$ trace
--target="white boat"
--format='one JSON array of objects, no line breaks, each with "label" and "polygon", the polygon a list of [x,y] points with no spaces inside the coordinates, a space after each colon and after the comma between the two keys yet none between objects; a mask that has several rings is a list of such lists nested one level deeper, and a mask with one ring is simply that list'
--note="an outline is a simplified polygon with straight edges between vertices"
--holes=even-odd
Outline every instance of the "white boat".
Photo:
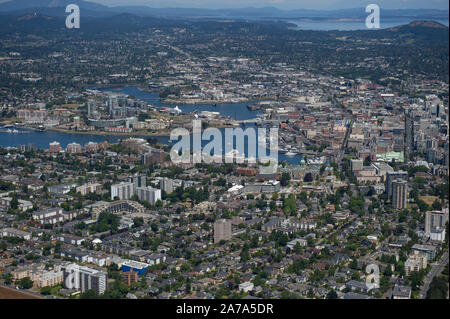
[{"label": "white boat", "polygon": [[292,157],[297,155],[297,153],[290,151],[285,154],[285,155],[289,157]]}]

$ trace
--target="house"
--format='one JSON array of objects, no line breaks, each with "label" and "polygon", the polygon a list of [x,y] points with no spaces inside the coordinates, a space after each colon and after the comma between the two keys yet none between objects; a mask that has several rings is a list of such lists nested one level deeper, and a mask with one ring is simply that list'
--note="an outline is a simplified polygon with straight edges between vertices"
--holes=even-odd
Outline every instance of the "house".
[{"label": "house", "polygon": [[77,236],[69,234],[62,234],[57,236],[57,240],[66,244],[76,245],[77,246],[82,244],[85,240],[84,238]]},{"label": "house", "polygon": [[30,240],[32,236],[31,233],[19,230],[12,228],[4,228],[0,230],[0,234],[1,238],[6,237],[14,237],[21,238],[25,240]]},{"label": "house", "polygon": [[61,256],[64,257],[68,258],[72,258],[81,263],[85,262],[89,262],[88,261],[89,254],[86,252],[79,249],[73,248],[75,249],[69,248],[65,249],[64,248],[61,252]]},{"label": "house", "polygon": [[239,285],[239,290],[245,292],[249,292],[253,290],[254,288],[254,284],[250,282],[244,282]]},{"label": "house", "polygon": [[151,266],[163,263],[166,261],[166,255],[162,254],[153,254],[149,256],[147,256],[147,263]]},{"label": "house", "polygon": [[369,288],[365,282],[361,282],[353,280],[350,280],[350,281],[346,283],[346,288],[351,289],[351,291],[358,291],[366,293],[372,288]]},{"label": "house", "polygon": [[307,240],[306,240],[302,238],[297,238],[299,239],[295,239],[287,243],[287,247],[291,249],[291,250],[298,244],[303,247],[307,246]]},{"label": "house", "polygon": [[407,286],[399,285],[395,285],[392,294],[392,299],[410,299],[411,297],[411,287]]}]

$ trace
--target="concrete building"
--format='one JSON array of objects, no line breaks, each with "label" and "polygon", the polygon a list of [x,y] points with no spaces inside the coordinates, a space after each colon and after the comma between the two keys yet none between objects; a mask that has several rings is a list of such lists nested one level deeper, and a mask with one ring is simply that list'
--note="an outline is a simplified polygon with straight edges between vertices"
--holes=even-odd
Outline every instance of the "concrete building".
[{"label": "concrete building", "polygon": [[76,143],[71,143],[67,145],[66,150],[67,153],[72,154],[81,153],[82,151],[82,146],[80,144]]},{"label": "concrete building", "polygon": [[426,268],[427,266],[427,262],[428,258],[427,255],[417,250],[413,250],[411,254],[404,264],[405,270],[405,275],[408,276],[412,273],[410,272],[416,272]]},{"label": "concrete building", "polygon": [[354,172],[359,171],[363,169],[363,160],[361,159],[352,159],[350,162],[351,171]]},{"label": "concrete building", "polygon": [[165,191],[168,194],[172,193],[174,189],[173,182],[173,180],[168,178],[163,178],[160,182],[160,189]]},{"label": "concrete building", "polygon": [[37,288],[41,288],[49,286],[52,287],[57,285],[63,282],[64,280],[64,274],[61,270],[57,272],[48,272],[44,274],[35,281],[35,284]]},{"label": "concrete building", "polygon": [[437,230],[445,230],[445,226],[449,219],[449,212],[448,208],[446,208],[441,211],[432,211],[426,212],[425,217],[425,234],[429,234],[436,231]]},{"label": "concrete building", "polygon": [[92,100],[87,101],[88,117],[95,117],[97,114],[96,106],[96,102]]},{"label": "concrete building", "polygon": [[52,153],[57,153],[61,152],[61,146],[59,142],[53,141],[55,142],[50,143],[49,146],[49,152]]},{"label": "concrete building", "polygon": [[130,182],[134,184],[134,188],[136,189],[139,187],[146,187],[147,185],[147,179],[145,175],[136,175],[129,177],[128,182]]},{"label": "concrete building", "polygon": [[403,180],[407,181],[408,179],[408,173],[404,171],[396,171],[394,172],[386,172],[386,192],[388,199],[392,199],[392,195],[393,191],[392,186],[393,181],[398,180]]},{"label": "concrete building", "polygon": [[122,183],[112,185],[111,188],[111,200],[113,200],[117,197],[121,200],[129,200],[133,196],[135,192],[134,183],[130,182],[120,182]]},{"label": "concrete building", "polygon": [[83,266],[80,266],[76,264],[70,264],[62,267],[64,278],[64,287],[68,289],[74,289],[79,290],[83,292],[90,290],[94,291],[98,294],[103,294],[106,289],[106,283],[107,275],[105,272]]},{"label": "concrete building", "polygon": [[407,181],[401,180],[396,180],[392,182],[393,197],[392,195],[392,205],[395,209],[402,210],[406,208],[408,196],[408,192]]},{"label": "concrete building", "polygon": [[154,206],[158,200],[161,200],[161,190],[150,187],[138,187],[136,190],[136,194],[141,201],[146,201],[150,203],[150,204]]},{"label": "concrete building", "polygon": [[231,240],[232,236],[231,226],[232,226],[231,220],[224,219],[220,219],[215,222],[214,227],[214,243],[218,243],[222,240]]}]

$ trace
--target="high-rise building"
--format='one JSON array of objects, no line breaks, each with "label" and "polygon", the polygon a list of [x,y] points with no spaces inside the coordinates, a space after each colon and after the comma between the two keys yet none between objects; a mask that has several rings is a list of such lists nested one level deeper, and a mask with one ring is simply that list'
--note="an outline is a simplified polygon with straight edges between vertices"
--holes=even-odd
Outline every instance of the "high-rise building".
[{"label": "high-rise building", "polygon": [[50,143],[49,146],[49,152],[52,153],[57,153],[61,152],[61,147],[60,143],[55,141],[55,142]]},{"label": "high-rise building", "polygon": [[168,194],[172,193],[174,189],[173,184],[173,180],[168,178],[163,178],[160,182],[160,189],[165,191]]},{"label": "high-rise building", "polygon": [[122,183],[112,185],[111,188],[111,199],[113,200],[117,197],[121,200],[129,200],[134,195],[135,187],[134,189],[134,184],[130,182],[120,182]]},{"label": "high-rise building", "polygon": [[408,173],[404,171],[395,171],[393,172],[387,172],[386,175],[386,191],[387,197],[388,199],[392,199],[392,192],[393,194],[392,188],[392,184],[394,180],[403,180],[407,181],[408,179]]},{"label": "high-rise building", "polygon": [[83,292],[90,290],[92,290],[98,294],[103,294],[106,289],[106,283],[107,275],[105,272],[83,266],[80,266],[76,264],[70,264],[62,267],[64,275],[64,287],[68,289],[74,289],[79,290]]},{"label": "high-rise building", "polygon": [[97,115],[96,104],[96,102],[92,100],[90,100],[87,102],[87,106],[88,116],[89,118],[94,117]]},{"label": "high-rise building", "polygon": [[220,219],[215,222],[214,227],[214,243],[218,243],[223,240],[228,241],[226,240],[231,240],[232,236],[232,233],[231,228],[232,224],[231,220],[224,219]]},{"label": "high-rise building", "polygon": [[445,208],[441,211],[432,211],[426,212],[425,217],[425,233],[428,234],[436,231],[437,230],[442,230],[445,228],[445,224],[448,222],[449,218],[449,209]]},{"label": "high-rise building", "polygon": [[74,127],[79,128],[81,125],[81,120],[79,116],[75,116],[73,119],[73,123]]},{"label": "high-rise building", "polygon": [[117,96],[110,96],[108,102],[108,111],[111,116],[114,114],[114,109],[118,107],[119,105]]},{"label": "high-rise building", "polygon": [[81,153],[82,151],[82,146],[80,144],[76,143],[70,143],[72,144],[68,144],[66,148],[67,153],[72,154]]},{"label": "high-rise building", "polygon": [[397,209],[401,210],[406,208],[408,196],[408,192],[407,181],[403,180],[396,180],[392,182],[392,189],[393,193],[392,200],[392,206],[396,209]]},{"label": "high-rise building", "polygon": [[139,187],[137,188],[136,189],[136,194],[138,197],[140,201],[146,201],[150,203],[151,205],[155,205],[158,200],[161,200],[161,190],[150,187]]},{"label": "high-rise building", "polygon": [[165,157],[168,154],[160,150],[153,150],[150,152],[146,153],[141,156],[141,161],[142,165],[148,166],[153,163],[158,163],[163,162]]},{"label": "high-rise building", "polygon": [[88,142],[84,147],[86,152],[95,152],[99,150],[99,144],[95,142]]},{"label": "high-rise building", "polygon": [[139,187],[146,187],[147,185],[147,180],[145,175],[136,175],[129,177],[128,181],[134,184],[135,189]]}]

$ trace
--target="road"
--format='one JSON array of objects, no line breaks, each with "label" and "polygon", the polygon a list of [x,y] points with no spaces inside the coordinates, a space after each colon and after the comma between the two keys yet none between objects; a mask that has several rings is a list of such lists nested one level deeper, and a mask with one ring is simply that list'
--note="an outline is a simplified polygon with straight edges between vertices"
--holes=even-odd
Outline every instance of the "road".
[{"label": "road", "polygon": [[2,284],[0,284],[0,299],[43,299],[43,297],[37,293],[25,289],[17,290],[14,286],[10,286]]},{"label": "road", "polygon": [[352,117],[349,126],[347,129],[343,143],[341,149],[337,151],[337,153],[335,157],[335,161],[340,167],[343,158],[345,154],[345,148],[346,150],[348,140],[352,130],[353,125],[355,121],[355,117],[353,115]]},{"label": "road", "polygon": [[414,144],[413,135],[414,137],[413,127],[412,114],[411,116],[410,111],[405,111],[405,161],[409,161],[411,152],[413,151]]},{"label": "road", "polygon": [[449,261],[449,254],[448,249],[447,251],[441,258],[437,263],[433,264],[432,268],[428,274],[425,279],[424,284],[421,289],[419,296],[419,299],[425,299],[430,285],[434,277],[440,275],[446,265]]}]

